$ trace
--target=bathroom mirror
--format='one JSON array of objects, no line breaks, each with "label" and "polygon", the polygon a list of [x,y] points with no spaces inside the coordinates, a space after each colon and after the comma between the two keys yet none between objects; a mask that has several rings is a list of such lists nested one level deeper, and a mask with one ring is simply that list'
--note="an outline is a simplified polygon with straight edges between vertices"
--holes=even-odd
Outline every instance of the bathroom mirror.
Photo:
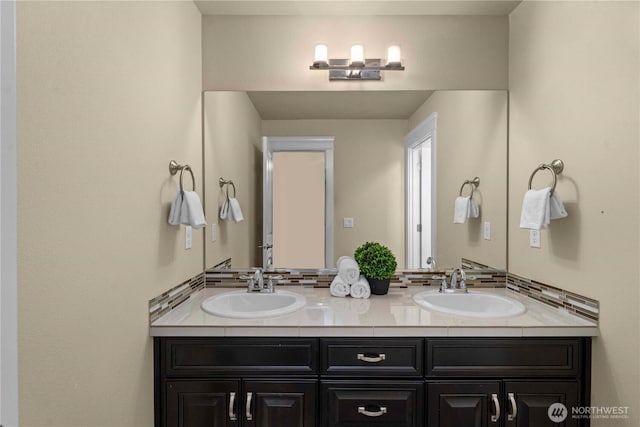
[{"label": "bathroom mirror", "polygon": [[[494,268],[506,268],[507,168],[507,91],[457,90],[452,91],[378,91],[276,92],[211,91],[204,94],[204,132],[203,136],[204,202],[209,226],[205,230],[205,269],[209,269],[229,259],[233,268],[257,267],[263,265],[263,190],[263,137],[334,137],[333,253],[336,258],[342,255],[352,255],[355,248],[366,241],[377,241],[391,248],[398,260],[398,268],[407,268],[407,243],[408,221],[406,193],[412,178],[407,176],[407,158],[406,137],[429,118],[434,120],[435,132],[429,154],[433,159],[433,170],[427,169],[435,183],[429,196],[432,201],[433,248],[439,268],[459,266],[462,257]],[[454,204],[464,182],[477,177],[481,180],[472,195],[480,207],[480,216],[459,224],[453,224]],[[220,209],[227,196],[238,199],[245,220],[237,222],[220,219]],[[463,197],[470,195],[470,184],[461,189]],[[299,200],[315,195],[302,191]],[[276,268],[294,267],[274,262]],[[220,179],[234,183],[221,186]]]}]

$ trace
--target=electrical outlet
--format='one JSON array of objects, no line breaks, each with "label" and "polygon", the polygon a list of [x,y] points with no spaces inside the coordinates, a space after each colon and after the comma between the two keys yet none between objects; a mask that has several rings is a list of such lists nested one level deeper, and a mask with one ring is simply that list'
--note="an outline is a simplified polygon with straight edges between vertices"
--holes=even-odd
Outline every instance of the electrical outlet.
[{"label": "electrical outlet", "polygon": [[211,241],[214,242],[217,240],[217,224],[213,223],[215,224],[211,224]]},{"label": "electrical outlet", "polygon": [[535,248],[540,248],[541,246],[541,241],[540,230],[531,229],[530,232],[530,247]]},{"label": "electrical outlet", "polygon": [[486,221],[484,223],[484,239],[487,240],[491,240],[491,226],[490,222]]},{"label": "electrical outlet", "polygon": [[187,250],[192,248],[192,227],[190,226],[186,226],[185,229],[185,249],[187,249]]},{"label": "electrical outlet", "polygon": [[343,227],[346,228],[353,228],[354,226],[354,219],[352,218],[347,217],[343,218]]}]

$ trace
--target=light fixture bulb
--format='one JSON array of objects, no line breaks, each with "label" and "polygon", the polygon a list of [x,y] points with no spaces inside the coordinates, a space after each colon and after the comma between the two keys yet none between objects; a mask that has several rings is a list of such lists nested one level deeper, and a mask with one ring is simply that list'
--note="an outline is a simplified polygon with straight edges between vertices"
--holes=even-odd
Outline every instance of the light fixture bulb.
[{"label": "light fixture bulb", "polygon": [[327,45],[323,44],[318,44],[315,46],[314,59],[314,65],[323,65],[328,63],[328,49]]},{"label": "light fixture bulb", "polygon": [[360,66],[364,65],[364,49],[363,45],[358,44],[351,46],[351,65]]},{"label": "light fixture bulb", "polygon": [[401,52],[400,47],[396,45],[393,45],[388,47],[387,54],[387,65],[394,65],[396,66],[401,64]]}]

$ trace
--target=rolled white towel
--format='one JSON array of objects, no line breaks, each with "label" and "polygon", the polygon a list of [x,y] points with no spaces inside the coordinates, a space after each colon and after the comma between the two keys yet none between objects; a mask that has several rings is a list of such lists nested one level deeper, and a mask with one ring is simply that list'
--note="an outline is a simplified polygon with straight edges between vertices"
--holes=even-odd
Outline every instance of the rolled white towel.
[{"label": "rolled white towel", "polygon": [[359,279],[355,284],[351,285],[350,295],[354,298],[359,298],[366,299],[370,297],[371,293],[370,287],[368,282],[364,275],[360,275]]},{"label": "rolled white towel", "polygon": [[332,296],[339,297],[346,297],[350,292],[350,288],[349,284],[345,283],[340,276],[337,275],[333,280],[330,286],[330,292]]},{"label": "rolled white towel", "polygon": [[357,282],[360,276],[360,270],[357,262],[353,258],[344,256],[339,258],[337,264],[338,274],[342,279],[346,283],[351,285]]}]

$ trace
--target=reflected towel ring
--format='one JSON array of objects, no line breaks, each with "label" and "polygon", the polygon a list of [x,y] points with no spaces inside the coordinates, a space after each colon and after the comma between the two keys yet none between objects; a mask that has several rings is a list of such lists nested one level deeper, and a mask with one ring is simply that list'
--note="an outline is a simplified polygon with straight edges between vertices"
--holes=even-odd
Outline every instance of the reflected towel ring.
[{"label": "reflected towel ring", "polygon": [[532,183],[533,179],[537,172],[545,169],[550,171],[553,175],[553,182],[551,190],[550,195],[555,191],[557,183],[557,175],[562,173],[564,168],[564,164],[562,160],[557,159],[549,164],[541,164],[534,170],[530,176],[528,184],[528,189],[531,190],[532,188]]},{"label": "reflected towel ring", "polygon": [[480,183],[480,181],[479,177],[475,177],[474,179],[470,180],[465,180],[461,187],[460,186],[459,196],[463,196],[462,195],[463,190],[466,184],[471,186],[471,193],[469,197],[473,198],[474,189],[478,187]]},{"label": "reflected towel ring", "polygon": [[233,198],[236,198],[236,188],[232,180],[226,180],[220,176],[219,181],[219,185],[221,189],[226,185],[226,195],[227,201],[229,198],[229,184],[233,189]]}]

